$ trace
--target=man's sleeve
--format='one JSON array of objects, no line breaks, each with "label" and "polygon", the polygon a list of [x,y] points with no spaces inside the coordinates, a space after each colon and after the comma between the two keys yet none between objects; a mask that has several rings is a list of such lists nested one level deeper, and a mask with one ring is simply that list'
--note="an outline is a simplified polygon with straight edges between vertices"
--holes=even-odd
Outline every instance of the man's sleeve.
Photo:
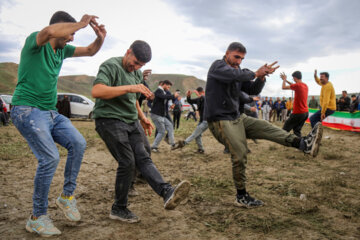
[{"label": "man's sleeve", "polygon": [[30,34],[27,38],[24,45],[23,50],[28,51],[37,51],[41,49],[41,48],[42,47],[37,45],[36,37],[39,32],[34,32]]},{"label": "man's sleeve", "polygon": [[187,96],[187,102],[190,104],[197,104],[199,99],[200,98],[190,99],[192,98]]},{"label": "man's sleeve", "polygon": [[225,61],[221,60],[219,60],[214,62],[210,69],[208,74],[208,78],[213,78],[218,81],[220,81],[226,84],[229,84],[235,82],[241,82],[253,80],[255,77],[255,73],[247,69],[236,69],[228,65]]},{"label": "man's sleeve", "polygon": [[298,85],[296,84],[291,84],[290,87],[290,89],[295,91],[296,90],[298,89]]},{"label": "man's sleeve", "polygon": [[265,81],[267,80],[262,80],[258,78],[254,81],[248,81],[243,83],[241,87],[241,91],[245,92],[250,95],[258,95],[260,94],[262,90],[265,85]]},{"label": "man's sleeve", "polygon": [[64,48],[64,59],[68,58],[73,56],[75,51],[76,47],[72,45],[66,45]]},{"label": "man's sleeve", "polygon": [[244,104],[253,102],[253,98],[249,96],[249,95],[242,91],[239,93],[239,100],[241,103],[245,103]]},{"label": "man's sleeve", "polygon": [[172,94],[164,93],[165,92],[159,89],[157,89],[154,94],[155,94],[155,97],[163,99],[172,99],[174,98]]},{"label": "man's sleeve", "polygon": [[109,86],[113,86],[113,82],[115,78],[114,73],[110,70],[110,66],[107,64],[103,63],[99,68],[99,70],[95,80],[94,81],[93,85],[99,84],[103,84]]},{"label": "man's sleeve", "polygon": [[323,86],[320,81],[320,79],[316,76],[315,75],[315,80],[318,85]]}]

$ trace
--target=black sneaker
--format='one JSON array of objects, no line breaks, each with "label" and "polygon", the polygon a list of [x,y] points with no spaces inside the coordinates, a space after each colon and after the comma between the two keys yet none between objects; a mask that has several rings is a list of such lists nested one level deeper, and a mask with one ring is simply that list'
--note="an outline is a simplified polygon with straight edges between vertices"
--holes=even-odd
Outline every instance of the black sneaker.
[{"label": "black sneaker", "polygon": [[265,204],[260,200],[258,200],[252,197],[247,193],[243,194],[245,195],[237,195],[236,198],[235,205],[240,207],[251,208],[263,206]]},{"label": "black sneaker", "polygon": [[180,140],[180,142],[179,140],[176,144],[172,145],[171,150],[180,149],[178,148],[183,148],[185,145],[185,141]]},{"label": "black sneaker", "polygon": [[300,144],[303,145],[301,151],[302,149],[305,154],[310,154],[311,156],[316,157],[318,153],[319,149],[320,142],[321,142],[323,130],[321,121],[320,123],[319,121],[314,127],[309,134],[301,139],[302,143]]},{"label": "black sneaker", "polygon": [[127,208],[119,208],[117,209],[112,209],[109,217],[111,218],[109,219],[119,220],[125,222],[131,223],[135,223],[140,222],[140,218],[138,217]]},{"label": "black sneaker", "polygon": [[182,201],[187,197],[190,189],[190,183],[187,181],[181,181],[176,187],[171,189],[165,194],[164,201],[164,208],[168,210],[171,210],[176,208],[180,203]]}]

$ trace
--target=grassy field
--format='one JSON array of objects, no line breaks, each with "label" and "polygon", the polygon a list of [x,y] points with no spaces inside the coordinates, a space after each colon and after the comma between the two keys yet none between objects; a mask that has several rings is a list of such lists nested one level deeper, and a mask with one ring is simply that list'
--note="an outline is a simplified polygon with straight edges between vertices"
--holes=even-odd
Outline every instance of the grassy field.
[{"label": "grassy field", "polygon": [[[264,201],[266,206],[253,209],[238,208],[233,205],[236,193],[232,178],[230,156],[223,153],[223,146],[218,143],[208,130],[204,135],[205,154],[197,154],[195,142],[179,150],[171,151],[170,146],[163,142],[160,146],[160,153],[152,153],[152,159],[166,180],[174,184],[184,179],[190,180],[192,187],[188,199],[174,211],[164,211],[162,199],[155,194],[147,184],[137,184],[136,188],[140,195],[129,199],[130,207],[142,220],[139,224],[127,224],[110,220],[108,216],[113,198],[116,163],[94,130],[94,121],[72,121],[87,140],[87,148],[79,175],[76,196],[83,221],[74,225],[67,223],[62,213],[55,207],[54,200],[61,191],[63,180],[63,173],[67,151],[59,146],[61,159],[50,190],[49,199],[49,211],[56,226],[64,233],[57,239],[360,239],[360,142],[359,134],[325,129],[320,152],[317,158],[306,156],[299,151],[260,139],[257,144],[248,140],[248,145],[252,152],[248,156],[247,174],[248,178],[247,190],[254,196]],[[0,128],[0,239],[35,239],[35,235],[26,232],[24,227],[27,219],[31,213],[33,182],[37,161],[24,140],[13,126]],[[174,132],[177,140],[183,139],[190,135],[197,124],[192,120],[186,121],[182,119],[179,129]],[[302,134],[309,132],[310,128],[306,123]]]}]

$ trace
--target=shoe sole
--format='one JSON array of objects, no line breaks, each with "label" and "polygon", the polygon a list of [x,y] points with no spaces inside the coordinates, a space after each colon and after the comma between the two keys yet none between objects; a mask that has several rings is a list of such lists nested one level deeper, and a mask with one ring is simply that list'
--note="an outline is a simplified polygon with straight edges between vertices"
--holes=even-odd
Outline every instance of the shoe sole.
[{"label": "shoe sole", "polygon": [[40,237],[44,237],[46,238],[50,237],[57,236],[61,235],[61,233],[50,235],[43,234],[39,233],[34,230],[29,226],[26,224],[26,230],[31,233],[35,233],[39,235]]},{"label": "shoe sole", "polygon": [[73,222],[77,222],[81,220],[81,216],[78,220],[71,219],[71,218],[67,216],[66,211],[63,205],[63,204],[60,203],[58,199],[57,198],[55,202],[56,204],[63,212],[65,216],[68,220]]},{"label": "shoe sole", "polygon": [[125,219],[115,215],[112,215],[110,212],[109,218],[114,220],[118,220],[123,222],[132,223],[137,223],[141,221],[138,217],[138,219]]},{"label": "shoe sole", "polygon": [[181,202],[187,197],[190,190],[190,183],[187,181],[182,181],[181,183],[177,185],[172,195],[166,202],[164,205],[164,208],[168,210],[172,210],[176,208],[180,203]]},{"label": "shoe sole", "polygon": [[315,137],[314,143],[313,145],[310,153],[312,157],[316,157],[318,155],[319,147],[320,143],[322,138],[323,132],[322,124],[320,123],[317,130]]}]

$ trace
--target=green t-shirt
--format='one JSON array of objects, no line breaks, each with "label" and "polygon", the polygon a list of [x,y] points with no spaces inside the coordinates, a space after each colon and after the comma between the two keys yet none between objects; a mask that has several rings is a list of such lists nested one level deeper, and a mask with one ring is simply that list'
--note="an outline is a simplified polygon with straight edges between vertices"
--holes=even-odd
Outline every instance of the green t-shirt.
[{"label": "green t-shirt", "polygon": [[[96,99],[96,100],[93,112],[93,118],[115,118],[127,123],[132,123],[138,120],[138,113],[136,107],[136,100],[140,97],[140,93],[129,93],[110,99],[106,100],[102,99]],[[139,84],[143,83],[143,79],[142,72],[139,70],[130,73],[125,70],[122,65],[122,61],[123,57],[115,57],[109,59],[103,63],[100,67],[96,78],[93,85],[99,84],[103,84],[109,86],[115,86],[132,85]]]},{"label": "green t-shirt", "polygon": [[36,107],[42,110],[56,110],[57,96],[57,82],[59,73],[64,59],[73,56],[76,47],[67,44],[63,49],[57,49],[56,54],[54,52],[49,42],[42,46],[37,46],[36,37],[39,32],[34,32],[27,38],[21,53],[21,57],[18,72],[18,81],[12,100],[12,105],[23,105]]}]

